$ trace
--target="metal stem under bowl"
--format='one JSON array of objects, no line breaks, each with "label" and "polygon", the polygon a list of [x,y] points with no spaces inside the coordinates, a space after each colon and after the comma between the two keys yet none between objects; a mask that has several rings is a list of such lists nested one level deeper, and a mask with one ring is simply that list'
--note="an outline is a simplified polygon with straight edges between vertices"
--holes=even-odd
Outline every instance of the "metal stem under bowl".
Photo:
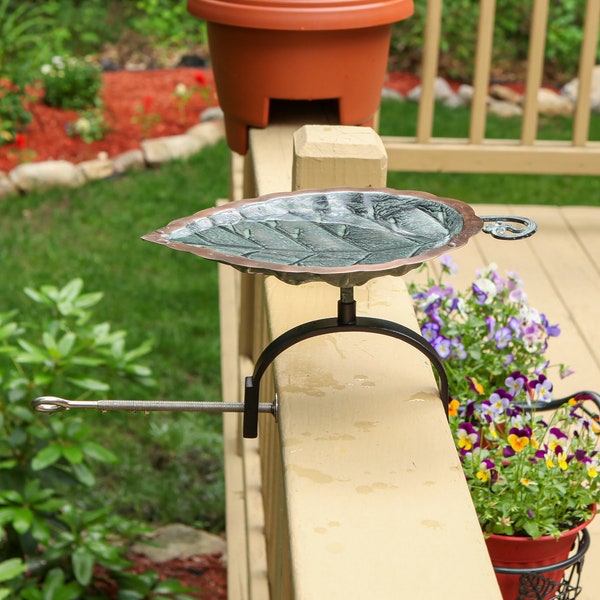
[{"label": "metal stem under bowl", "polygon": [[243,436],[254,439],[258,433],[258,413],[269,413],[277,417],[278,403],[277,396],[272,403],[259,403],[260,381],[267,368],[283,351],[304,340],[329,333],[366,332],[389,336],[409,344],[426,356],[437,371],[441,399],[447,413],[449,397],[448,381],[442,360],[427,340],[404,325],[383,319],[357,315],[353,287],[384,275],[400,276],[425,262],[466,244],[470,237],[481,231],[503,240],[523,239],[534,234],[538,226],[531,220],[523,217],[503,216],[477,216],[469,205],[457,200],[435,196],[424,192],[400,191],[384,188],[334,188],[275,194],[232,202],[179,219],[142,238],[232,266],[244,272],[272,275],[287,283],[295,285],[311,281],[325,282],[340,288],[337,316],[304,323],[285,332],[267,345],[256,361],[253,374],[245,378],[244,403],[188,401],[100,400],[94,401],[76,401],[50,396],[35,399],[31,404],[36,410],[49,413],[72,408],[131,411],[243,412]]}]

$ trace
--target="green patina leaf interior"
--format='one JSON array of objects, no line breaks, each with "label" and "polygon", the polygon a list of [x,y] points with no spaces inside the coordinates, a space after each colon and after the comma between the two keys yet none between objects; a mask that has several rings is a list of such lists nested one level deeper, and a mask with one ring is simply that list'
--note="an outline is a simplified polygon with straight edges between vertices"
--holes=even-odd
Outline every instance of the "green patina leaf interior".
[{"label": "green patina leaf interior", "polygon": [[225,207],[206,216],[198,216],[167,235],[168,240],[191,246],[205,248],[230,256],[237,256],[262,263],[314,267],[342,267],[360,265],[375,265],[420,255],[427,250],[447,245],[463,228],[463,217],[453,207],[421,197],[406,195],[394,195],[381,192],[334,191],[325,193],[310,193],[270,198],[262,201],[246,203],[236,208]]}]

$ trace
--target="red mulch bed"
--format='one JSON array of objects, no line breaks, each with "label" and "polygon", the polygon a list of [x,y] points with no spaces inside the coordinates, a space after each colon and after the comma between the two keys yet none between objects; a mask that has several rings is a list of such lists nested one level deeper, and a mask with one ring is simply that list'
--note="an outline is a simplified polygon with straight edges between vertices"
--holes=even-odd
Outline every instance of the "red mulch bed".
[{"label": "red mulch bed", "polygon": [[[32,162],[51,160],[65,160],[75,163],[96,158],[100,152],[105,152],[111,157],[131,149],[139,148],[143,135],[141,124],[132,122],[140,109],[146,106],[149,113],[160,115],[160,120],[148,132],[148,137],[159,137],[180,134],[198,122],[200,112],[209,105],[216,105],[214,93],[207,101],[200,92],[193,95],[186,106],[182,118],[175,100],[174,91],[177,84],[183,82],[188,88],[198,85],[194,77],[200,69],[179,68],[167,70],[129,71],[108,72],[103,75],[103,88],[102,97],[105,107],[105,114],[110,130],[100,142],[85,143],[78,137],[68,137],[66,127],[78,118],[77,112],[49,107],[39,100],[26,106],[34,118],[23,133],[26,147],[20,154]],[[0,147],[0,170],[9,171],[19,163],[19,154],[15,144],[7,144]],[[213,89],[212,73],[203,71],[208,84]],[[36,96],[41,98],[41,91]]]},{"label": "red mulch bed", "polygon": [[[214,92],[207,100],[200,94],[194,94],[185,108],[185,113],[182,119],[175,100],[174,91],[177,84],[182,83],[189,87],[196,85],[195,75],[201,70],[190,68],[177,68],[168,70],[126,71],[108,72],[103,75],[104,81],[102,96],[110,129],[102,141],[86,143],[78,137],[69,137],[66,132],[66,126],[78,118],[77,112],[48,107],[41,102],[41,92],[37,93],[37,101],[28,105],[28,109],[33,115],[33,120],[23,133],[26,148],[21,149],[21,158],[15,144],[7,144],[0,147],[0,171],[10,172],[25,157],[32,162],[51,160],[65,160],[75,163],[96,158],[100,152],[106,152],[111,158],[125,151],[138,148],[143,137],[141,125],[131,122],[145,102],[150,102],[149,112],[160,115],[160,121],[150,129],[147,137],[159,137],[180,134],[197,123],[200,112],[208,106],[218,104]],[[389,74],[386,85],[404,94],[419,83],[419,78],[407,73],[395,72]],[[202,70],[211,89],[214,90],[212,74],[209,70]]]},{"label": "red mulch bed", "polygon": [[[191,597],[200,600],[227,600],[227,571],[219,553],[206,555],[175,559],[159,563],[154,563],[145,556],[140,554],[131,554],[126,557],[133,563],[131,571],[135,573],[141,573],[149,571],[158,573],[160,580],[173,579],[178,581],[184,586],[195,590],[185,593]],[[106,569],[98,566],[95,571],[94,587],[110,598],[116,599],[118,595],[118,586],[108,578]]]}]

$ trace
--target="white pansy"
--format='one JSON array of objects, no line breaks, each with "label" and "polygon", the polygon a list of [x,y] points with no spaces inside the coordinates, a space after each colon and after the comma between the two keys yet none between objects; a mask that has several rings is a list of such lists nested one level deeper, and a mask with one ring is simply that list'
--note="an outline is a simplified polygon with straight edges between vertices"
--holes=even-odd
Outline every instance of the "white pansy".
[{"label": "white pansy", "polygon": [[475,284],[477,287],[486,297],[484,304],[488,305],[492,303],[494,299],[497,294],[497,290],[496,286],[492,280],[485,278],[480,278],[475,281]]}]

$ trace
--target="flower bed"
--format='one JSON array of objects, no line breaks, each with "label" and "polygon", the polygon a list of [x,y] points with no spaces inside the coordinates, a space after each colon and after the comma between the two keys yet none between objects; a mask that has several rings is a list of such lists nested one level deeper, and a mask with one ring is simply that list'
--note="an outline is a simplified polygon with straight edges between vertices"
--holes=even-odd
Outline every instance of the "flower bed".
[{"label": "flower bed", "polygon": [[[78,121],[78,112],[71,110],[64,110],[50,107],[41,102],[41,91],[36,94],[37,101],[29,103],[27,107],[33,115],[33,119],[16,143],[0,146],[0,171],[8,172],[21,162],[63,159],[75,163],[96,158],[100,152],[106,152],[110,158],[129,150],[139,148],[143,135],[143,124],[139,118],[140,109],[146,110],[147,114],[160,116],[147,133],[152,137],[172,136],[182,133],[198,122],[199,113],[207,107],[217,105],[217,100],[213,92],[212,73],[208,70],[185,68],[137,71],[104,72],[102,97],[109,130],[101,141],[87,143],[79,137],[70,137],[67,133],[68,128]],[[420,82],[417,76],[401,72],[389,73],[387,85],[398,92],[405,94]],[[192,93],[182,109],[181,95],[177,96],[176,91],[183,84],[189,90],[199,83],[196,78],[201,72],[212,94]]]},{"label": "flower bed", "polygon": [[[34,117],[16,143],[0,146],[0,171],[8,172],[20,163],[26,161],[65,160],[75,163],[96,158],[100,152],[105,152],[111,157],[131,149],[139,148],[140,142],[145,136],[156,137],[175,135],[182,133],[198,122],[200,112],[209,106],[217,104],[214,95],[192,94],[183,107],[174,93],[178,85],[183,84],[189,89],[198,85],[197,77],[200,72],[212,91],[212,76],[210,72],[187,68],[166,70],[130,71],[107,72],[103,74],[102,99],[105,107],[104,112],[109,130],[101,141],[87,143],[78,136],[69,137],[67,130],[80,118],[77,111],[60,109],[47,106],[41,100],[41,91],[34,92],[36,100],[26,106]],[[144,124],[139,117],[141,112],[158,117],[147,119],[151,126],[144,132]]]}]

